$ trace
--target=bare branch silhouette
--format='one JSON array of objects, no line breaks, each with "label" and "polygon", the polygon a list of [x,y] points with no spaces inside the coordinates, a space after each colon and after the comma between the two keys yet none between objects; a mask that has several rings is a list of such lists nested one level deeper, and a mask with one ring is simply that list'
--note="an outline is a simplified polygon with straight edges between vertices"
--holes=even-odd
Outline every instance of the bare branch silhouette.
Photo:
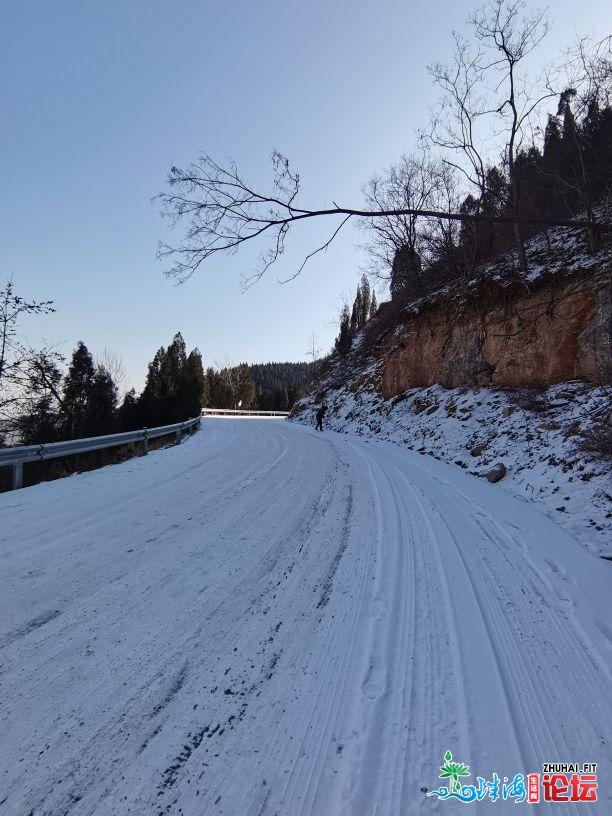
[{"label": "bare branch silhouette", "polygon": [[[283,254],[287,236],[293,226],[303,221],[324,217],[335,217],[342,219],[324,242],[309,253],[296,273],[300,273],[310,258],[327,248],[351,218],[379,219],[393,217],[420,218],[507,224],[516,224],[517,218],[501,215],[495,216],[442,211],[419,206],[408,207],[360,209],[336,204],[332,207],[316,209],[308,208],[297,204],[300,188],[300,175],[292,170],[288,159],[276,151],[272,154],[273,182],[271,191],[259,190],[245,180],[232,160],[225,168],[205,154],[184,170],[174,166],[167,177],[170,191],[162,193],[156,198],[162,202],[163,213],[175,226],[187,224],[183,238],[177,245],[160,244],[157,257],[171,259],[171,266],[166,274],[181,282],[192,276],[206,260],[218,254],[234,253],[245,244],[267,237],[268,245],[261,254],[257,268],[247,280],[247,286],[259,279]],[[528,220],[518,219],[519,223],[542,227],[559,226],[589,228],[590,222],[578,219],[563,220],[533,217]],[[597,225],[607,231],[612,233],[612,225]]]}]

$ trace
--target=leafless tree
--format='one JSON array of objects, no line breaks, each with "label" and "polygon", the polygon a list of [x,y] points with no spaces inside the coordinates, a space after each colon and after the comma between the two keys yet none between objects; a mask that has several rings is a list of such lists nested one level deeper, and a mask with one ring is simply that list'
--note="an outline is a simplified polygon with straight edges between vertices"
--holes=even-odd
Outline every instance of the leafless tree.
[{"label": "leafless tree", "polygon": [[398,163],[390,166],[384,174],[372,177],[364,188],[365,201],[370,209],[400,212],[409,210],[408,214],[390,214],[376,218],[362,218],[359,225],[369,234],[369,240],[363,245],[371,261],[368,271],[380,279],[389,281],[399,253],[404,252],[413,257],[420,257],[454,239],[453,221],[443,218],[419,219],[416,212],[426,209],[449,213],[458,209],[455,176],[452,167],[422,150],[411,156],[403,155]]},{"label": "leafless tree", "polygon": [[600,110],[612,106],[612,33],[602,38],[582,37],[572,46],[568,50],[565,64],[566,74],[566,87],[576,90],[577,114],[583,116],[588,113],[589,106],[595,101]]},{"label": "leafless tree", "polygon": [[103,366],[105,370],[109,373],[113,381],[117,388],[120,397],[124,396],[126,389],[126,372],[123,362],[118,353],[109,347],[105,347],[100,357],[96,360],[96,364]]},{"label": "leafless tree", "polygon": [[310,359],[312,366],[311,380],[314,381],[317,379],[319,373],[322,350],[319,344],[319,339],[313,330],[310,335],[307,348],[306,355]]},{"label": "leafless tree", "polygon": [[306,354],[311,360],[314,365],[320,358],[322,351],[319,344],[318,336],[312,331],[308,342],[308,346]]},{"label": "leafless tree", "polygon": [[[602,38],[582,37],[568,50],[565,64],[567,95],[573,105],[575,118],[585,122],[612,105],[612,34]],[[585,158],[588,154],[589,164],[597,168],[596,173],[600,178],[609,178],[612,168],[610,164],[609,152],[599,150],[591,141],[584,127],[579,129],[575,127],[572,132],[579,164],[579,174],[572,187],[583,202],[583,207],[589,220],[596,221],[595,204],[591,192],[591,180],[585,164]],[[597,201],[601,206],[600,218],[606,221],[612,220],[612,186],[608,185],[607,193],[602,201]],[[593,249],[597,248],[599,237],[598,229],[594,227],[588,234]],[[565,184],[571,183],[566,179]]]},{"label": "leafless tree", "polygon": [[551,87],[549,77],[539,83],[527,74],[524,68],[525,59],[541,44],[550,29],[545,10],[526,15],[524,0],[492,0],[489,4],[473,15],[472,21],[477,37],[490,61],[482,66],[485,76],[491,74],[494,78],[495,111],[502,123],[505,143],[504,152],[504,162],[507,168],[511,199],[511,211],[514,218],[514,233],[522,272],[527,270],[527,263],[519,207],[520,197],[519,180],[515,170],[516,157],[526,130],[542,103],[558,93],[558,88]]},{"label": "leafless tree", "polygon": [[225,386],[233,396],[237,388],[238,380],[237,366],[232,362],[230,358],[226,355],[223,361],[214,360],[213,364],[221,379]]},{"label": "leafless tree", "polygon": [[[373,176],[363,188],[363,192],[366,204],[371,209],[390,211],[407,209],[421,210],[432,206],[436,181],[435,173],[425,155],[411,156],[404,154],[396,164],[390,166],[383,175]],[[369,233],[369,239],[364,246],[371,260],[370,272],[381,279],[388,282],[396,253],[406,247],[413,253],[418,253],[420,248],[420,237],[418,229],[418,216],[413,213],[402,215],[388,215],[375,219],[362,219],[359,225]]]},{"label": "leafless tree", "polygon": [[63,359],[54,348],[35,349],[20,337],[19,324],[22,317],[28,315],[42,315],[54,312],[53,302],[49,300],[45,301],[27,300],[16,293],[12,280],[8,280],[0,290],[0,436],[14,433],[18,416],[22,412],[31,392],[33,383],[41,381],[52,385],[51,373]]},{"label": "leafless tree", "polygon": [[535,79],[527,74],[525,62],[541,43],[549,29],[546,13],[541,11],[526,15],[524,0],[491,0],[471,16],[469,22],[474,34],[472,42],[454,33],[455,50],[452,62],[448,66],[437,62],[430,67],[431,76],[444,93],[434,117],[429,137],[435,145],[464,160],[444,159],[458,169],[475,190],[477,207],[485,192],[490,144],[501,145],[503,162],[508,174],[512,222],[521,270],[526,271],[527,263],[523,237],[523,221],[519,210],[520,192],[515,160],[526,134],[532,130],[533,122],[543,102],[558,93],[558,89],[552,87],[549,73]]},{"label": "leafless tree", "polygon": [[421,136],[444,151],[444,161],[458,171],[470,187],[475,188],[477,200],[481,198],[485,191],[487,163],[483,153],[484,123],[493,112],[483,95],[484,70],[482,65],[483,55],[481,48],[474,50],[465,38],[453,31],[454,52],[450,63],[434,62],[428,69],[435,85],[443,92],[438,107],[433,113],[430,130]]}]

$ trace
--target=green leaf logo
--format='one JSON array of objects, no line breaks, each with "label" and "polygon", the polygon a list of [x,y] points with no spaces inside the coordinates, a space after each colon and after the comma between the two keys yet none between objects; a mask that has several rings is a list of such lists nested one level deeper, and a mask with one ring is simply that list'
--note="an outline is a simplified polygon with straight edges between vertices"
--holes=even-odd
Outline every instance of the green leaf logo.
[{"label": "green leaf logo", "polygon": [[445,762],[443,766],[439,766],[441,771],[440,778],[444,779],[448,777],[451,792],[461,792],[461,784],[459,781],[459,777],[470,776],[469,770],[469,766],[462,763],[452,762],[452,755],[450,751],[447,751],[444,758]]}]

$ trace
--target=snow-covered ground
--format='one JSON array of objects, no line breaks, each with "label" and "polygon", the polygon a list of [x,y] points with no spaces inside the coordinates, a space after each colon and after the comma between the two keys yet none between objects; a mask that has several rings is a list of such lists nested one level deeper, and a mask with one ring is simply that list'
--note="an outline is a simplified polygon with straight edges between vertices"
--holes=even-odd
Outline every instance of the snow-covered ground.
[{"label": "snow-covered ground", "polygon": [[599,802],[540,806],[543,813],[612,813],[612,626],[610,619],[612,564],[595,556],[534,506],[457,467],[391,444],[277,421],[206,419],[200,432],[180,446],[104,469],[0,496],[0,812],[12,816],[149,814],[253,816],[375,816],[515,812],[512,800],[463,804],[433,797],[446,751],[470,766],[469,785],[477,778],[541,772],[541,762],[598,762]]},{"label": "snow-covered ground", "polygon": [[[358,376],[349,372],[343,386],[335,388],[324,382],[321,386],[328,409],[326,424],[334,430],[383,439],[457,465],[472,474],[486,477],[497,464],[503,464],[507,472],[497,487],[525,500],[538,502],[542,510],[557,521],[591,552],[612,557],[612,478],[611,461],[593,449],[596,434],[607,427],[611,436],[612,390],[608,387],[593,387],[580,382],[565,383],[545,389],[508,390],[485,388],[465,388],[447,389],[437,385],[424,389],[411,389],[391,400],[384,400],[376,389],[377,367],[376,362]],[[314,394],[309,394],[296,408],[295,420],[312,425],[317,407]]]}]

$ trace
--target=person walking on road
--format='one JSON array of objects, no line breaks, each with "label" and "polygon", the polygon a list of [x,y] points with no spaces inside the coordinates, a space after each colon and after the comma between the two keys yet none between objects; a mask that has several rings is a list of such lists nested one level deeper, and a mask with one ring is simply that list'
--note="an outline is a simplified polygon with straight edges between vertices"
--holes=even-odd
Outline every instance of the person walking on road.
[{"label": "person walking on road", "polygon": [[327,410],[327,406],[324,404],[316,411],[316,429],[322,432],[323,428],[323,419],[325,414]]}]

